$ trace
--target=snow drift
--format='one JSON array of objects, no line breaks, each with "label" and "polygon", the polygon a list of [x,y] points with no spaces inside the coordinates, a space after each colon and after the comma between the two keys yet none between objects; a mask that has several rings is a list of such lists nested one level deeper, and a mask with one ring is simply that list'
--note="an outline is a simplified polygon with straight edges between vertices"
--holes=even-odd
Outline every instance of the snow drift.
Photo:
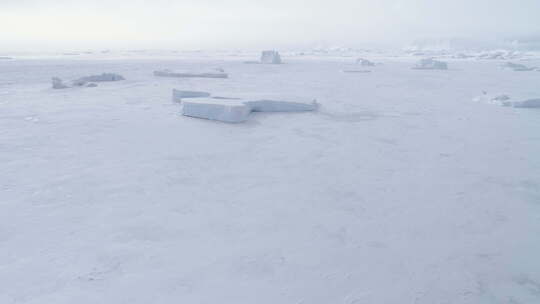
[{"label": "snow drift", "polygon": [[448,68],[447,63],[445,62],[435,60],[432,58],[427,58],[419,61],[413,68],[413,69],[422,70],[447,70]]},{"label": "snow drift", "polygon": [[505,68],[511,69],[514,71],[532,71],[536,70],[536,67],[529,67],[522,64],[518,64],[510,62],[508,62],[502,66]]},{"label": "snow drift", "polygon": [[368,70],[342,70],[343,73],[369,73],[372,71]]}]

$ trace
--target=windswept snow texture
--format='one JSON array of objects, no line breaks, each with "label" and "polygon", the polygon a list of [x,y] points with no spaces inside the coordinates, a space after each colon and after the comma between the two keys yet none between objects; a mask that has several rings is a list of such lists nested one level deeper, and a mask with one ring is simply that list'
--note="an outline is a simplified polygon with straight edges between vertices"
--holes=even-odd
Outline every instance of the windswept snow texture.
[{"label": "windswept snow texture", "polygon": [[[343,57],[339,51],[306,51],[304,56],[287,55],[287,64],[276,66],[242,64],[260,52],[233,54],[203,52],[140,55],[114,51],[74,56],[34,57],[0,61],[0,304],[232,304],[539,304],[540,300],[540,110],[505,107],[470,101],[484,91],[491,98],[504,94],[517,101],[540,98],[540,72],[520,73],[500,69],[504,61],[443,58],[453,67],[449,72],[411,70],[418,57],[402,53],[349,52]],[[310,102],[296,97],[316,98],[321,105],[317,112],[285,114],[251,113],[247,122],[232,125],[182,116],[182,105],[170,102],[172,89],[208,92],[217,97],[242,98],[238,100],[207,98],[221,103],[260,99]],[[97,89],[51,90],[51,76],[68,80],[112,70],[126,77],[125,81],[99,84]],[[155,78],[153,70],[209,71],[220,66],[232,76],[227,81],[190,78]],[[354,76],[340,71],[361,57],[384,63],[374,73]],[[540,57],[532,54],[524,64],[540,67]],[[241,117],[245,117],[245,105],[239,104]],[[201,100],[186,98],[182,103]]]},{"label": "windswept snow texture", "polygon": [[448,68],[447,63],[445,62],[435,60],[431,58],[426,58],[428,59],[423,59],[418,62],[413,68],[413,69],[420,70],[447,70]]},{"label": "windswept snow texture", "polygon": [[176,72],[168,70],[162,70],[160,71],[154,71],[154,75],[158,77],[163,77],[184,78],[228,78],[228,74],[227,73],[219,72],[213,73],[215,72],[210,72],[206,73],[206,72],[201,73],[185,72]]},{"label": "windswept snow texture", "polygon": [[173,89],[173,101],[178,102],[182,102],[183,97],[184,98],[199,98],[210,97],[210,93],[206,92],[198,91],[190,91]]},{"label": "windswept snow texture", "polygon": [[279,52],[273,50],[269,50],[267,51],[263,51],[261,55],[261,63],[266,64],[281,64],[282,62]]}]

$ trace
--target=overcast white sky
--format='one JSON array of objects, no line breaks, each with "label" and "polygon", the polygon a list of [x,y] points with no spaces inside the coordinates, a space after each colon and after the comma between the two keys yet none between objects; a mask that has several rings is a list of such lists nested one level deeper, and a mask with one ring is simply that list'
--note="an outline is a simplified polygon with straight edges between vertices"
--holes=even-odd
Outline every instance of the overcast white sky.
[{"label": "overcast white sky", "polygon": [[540,0],[325,0],[166,0],[0,0],[0,47],[4,49],[39,48],[47,49],[60,48],[90,48],[99,47],[122,48],[255,48],[308,46],[322,43],[334,45],[359,46],[374,43],[391,43],[402,44],[417,38],[428,37],[483,37],[492,38],[518,34],[540,33]]}]

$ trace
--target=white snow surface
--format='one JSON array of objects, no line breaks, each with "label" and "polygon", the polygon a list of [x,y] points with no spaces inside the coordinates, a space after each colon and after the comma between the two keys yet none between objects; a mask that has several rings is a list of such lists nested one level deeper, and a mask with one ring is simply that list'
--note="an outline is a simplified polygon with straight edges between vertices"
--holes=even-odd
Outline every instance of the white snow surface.
[{"label": "white snow surface", "polygon": [[[381,303],[449,304],[540,303],[540,113],[537,109],[507,108],[471,102],[482,90],[506,94],[516,100],[538,99],[540,73],[508,73],[496,61],[448,60],[453,69],[446,72],[410,70],[414,57],[374,57],[384,65],[358,79],[342,72],[351,58],[324,56],[287,57],[287,66],[245,65],[243,57],[184,55],[178,58],[138,58],[98,52],[96,58],[114,55],[115,59],[94,59],[91,55],[9,59],[0,62],[0,293],[1,304],[84,304],[247,303],[340,304]],[[316,97],[322,108],[309,114],[259,113],[242,124],[223,124],[182,116],[180,105],[170,101],[172,88],[218,93],[226,97],[242,97],[243,92]],[[113,70],[127,77],[125,82],[103,83],[91,90],[52,90],[50,77],[70,79]],[[228,80],[185,78],[156,78],[151,73],[156,69],[188,70],[221,66],[232,76]],[[528,65],[540,66],[539,58],[531,58]]]}]

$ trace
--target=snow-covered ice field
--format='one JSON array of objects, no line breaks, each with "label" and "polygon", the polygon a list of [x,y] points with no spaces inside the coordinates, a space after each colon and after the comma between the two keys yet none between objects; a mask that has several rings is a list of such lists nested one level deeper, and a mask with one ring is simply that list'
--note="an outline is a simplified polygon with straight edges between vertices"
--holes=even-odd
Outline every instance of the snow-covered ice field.
[{"label": "snow-covered ice field", "polygon": [[[284,65],[252,65],[242,63],[254,57],[193,55],[176,58],[155,56],[146,58],[97,56],[23,57],[0,61],[0,303],[46,304],[146,303],[371,304],[533,304],[540,301],[540,109],[519,109],[472,101],[484,91],[524,99],[540,98],[540,71],[516,72],[499,67],[506,61],[444,58],[449,70],[413,70],[418,57],[365,57],[384,64],[366,68],[354,64],[356,57],[282,56]],[[209,92],[222,97],[271,94],[306,99],[316,99],[321,106],[316,113],[253,113],[246,123],[230,124],[182,116],[180,104],[172,101],[172,89]],[[101,83],[94,88],[51,89],[51,76],[69,80],[104,73],[123,74],[125,81]],[[222,68],[230,78],[220,79],[154,77],[153,70],[210,70]],[[525,62],[527,66],[540,66],[540,56]],[[372,73],[343,73],[343,71],[368,68]]]}]

